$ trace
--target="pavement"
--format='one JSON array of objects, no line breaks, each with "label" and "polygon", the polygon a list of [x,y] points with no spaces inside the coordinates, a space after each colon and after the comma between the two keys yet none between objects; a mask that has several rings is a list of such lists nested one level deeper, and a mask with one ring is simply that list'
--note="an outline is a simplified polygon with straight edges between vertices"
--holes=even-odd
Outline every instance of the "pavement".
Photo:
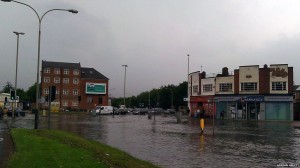
[{"label": "pavement", "polygon": [[25,116],[14,117],[16,118],[14,119],[13,119],[10,117],[5,116],[5,118],[4,119],[0,119],[0,168],[2,168],[5,161],[5,160],[9,159],[9,157],[15,150],[14,143],[11,136],[10,132],[10,128],[21,128],[34,129],[34,115],[29,112],[27,112]]},{"label": "pavement", "polygon": [[7,122],[7,120],[3,119],[5,120],[0,120],[0,167],[3,167],[4,161],[8,159],[10,155],[14,152],[14,146],[10,133],[9,128]]}]

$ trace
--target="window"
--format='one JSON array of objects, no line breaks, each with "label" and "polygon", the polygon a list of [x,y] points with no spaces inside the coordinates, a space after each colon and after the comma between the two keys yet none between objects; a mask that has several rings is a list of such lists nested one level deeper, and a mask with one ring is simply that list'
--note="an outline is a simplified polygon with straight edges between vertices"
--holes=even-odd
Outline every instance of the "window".
[{"label": "window", "polygon": [[44,68],[44,73],[50,73],[50,68]]},{"label": "window", "polygon": [[228,92],[232,91],[232,83],[220,83],[219,86],[219,91],[222,92]]},{"label": "window", "polygon": [[79,75],[79,70],[78,69],[74,69],[73,71],[73,75]]},{"label": "window", "polygon": [[49,94],[49,88],[44,88],[44,94]]},{"label": "window", "polygon": [[68,90],[67,89],[63,89],[63,95],[68,95]]},{"label": "window", "polygon": [[60,92],[57,88],[55,94],[58,95],[59,95]]},{"label": "window", "polygon": [[50,83],[50,78],[48,77],[44,77],[44,82],[46,83]]},{"label": "window", "polygon": [[272,91],[280,91],[287,90],[286,87],[286,82],[272,82]]},{"label": "window", "polygon": [[66,107],[68,106],[68,101],[63,101],[63,106]]},{"label": "window", "polygon": [[69,74],[69,69],[64,69],[64,74]]},{"label": "window", "polygon": [[87,97],[87,103],[93,103],[93,98],[91,97]]},{"label": "window", "polygon": [[58,77],[54,77],[54,83],[60,83],[60,78]]},{"label": "window", "polygon": [[247,83],[241,83],[241,91],[257,91],[257,83],[255,82],[251,82]]},{"label": "window", "polygon": [[212,92],[212,84],[206,84],[204,85],[203,86],[203,92]]},{"label": "window", "polygon": [[78,102],[76,101],[72,101],[72,106],[78,106]]},{"label": "window", "polygon": [[63,78],[63,83],[67,83],[65,84],[69,83],[69,78]]},{"label": "window", "polygon": [[102,96],[99,96],[98,103],[101,104],[103,103],[103,99]]},{"label": "window", "polygon": [[78,78],[74,78],[73,80],[73,84],[78,84]]},{"label": "window", "polygon": [[73,90],[73,95],[78,95],[78,90],[76,89]]},{"label": "window", "polygon": [[198,86],[193,86],[193,93],[198,93]]},{"label": "window", "polygon": [[54,74],[60,74],[60,69],[59,68],[55,68],[54,70]]}]

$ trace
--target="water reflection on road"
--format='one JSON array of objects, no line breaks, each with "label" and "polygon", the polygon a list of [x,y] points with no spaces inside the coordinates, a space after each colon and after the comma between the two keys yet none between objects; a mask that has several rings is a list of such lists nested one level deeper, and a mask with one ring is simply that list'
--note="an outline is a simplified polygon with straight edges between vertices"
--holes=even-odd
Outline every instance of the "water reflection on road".
[{"label": "water reflection on road", "polygon": [[[165,168],[206,167],[275,167],[281,163],[287,163],[300,164],[300,126],[290,122],[268,122],[246,121],[216,121],[213,136],[212,120],[206,119],[204,133],[200,134],[199,120],[184,118],[181,123],[176,123],[176,116],[156,116],[155,120],[150,120],[145,116],[126,115],[124,116],[98,116],[96,117],[88,115],[52,115],[52,128],[65,130],[73,132],[90,139],[96,140],[118,148],[123,150],[138,158],[146,160]],[[42,127],[47,128],[46,123],[46,119],[41,119]]]}]

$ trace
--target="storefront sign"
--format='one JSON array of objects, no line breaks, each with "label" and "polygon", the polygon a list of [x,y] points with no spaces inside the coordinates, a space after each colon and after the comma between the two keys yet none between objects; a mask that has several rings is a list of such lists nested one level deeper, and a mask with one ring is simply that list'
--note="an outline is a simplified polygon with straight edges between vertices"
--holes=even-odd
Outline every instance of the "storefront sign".
[{"label": "storefront sign", "polygon": [[260,102],[264,101],[264,97],[262,96],[245,96],[247,97],[243,97],[242,100],[246,102]]},{"label": "storefront sign", "polygon": [[265,101],[279,101],[283,102],[281,101],[285,102],[289,102],[293,101],[293,96],[275,96],[277,97],[273,96],[266,96],[265,99]]}]

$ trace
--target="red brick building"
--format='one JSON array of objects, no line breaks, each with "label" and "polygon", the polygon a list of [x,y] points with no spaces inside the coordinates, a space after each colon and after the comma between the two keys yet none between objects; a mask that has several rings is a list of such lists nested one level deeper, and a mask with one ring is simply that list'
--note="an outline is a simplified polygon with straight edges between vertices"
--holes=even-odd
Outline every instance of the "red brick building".
[{"label": "red brick building", "polygon": [[45,103],[41,106],[45,108],[48,106],[48,100],[47,96],[49,95],[50,91],[49,87],[54,86],[56,89],[55,94],[55,98],[54,102],[58,102],[60,109],[77,109],[88,110],[101,105],[108,105],[108,83],[109,79],[93,68],[87,68],[81,67],[80,63],[53,62],[47,61],[42,61],[41,86],[41,94],[42,98],[45,98]]}]

